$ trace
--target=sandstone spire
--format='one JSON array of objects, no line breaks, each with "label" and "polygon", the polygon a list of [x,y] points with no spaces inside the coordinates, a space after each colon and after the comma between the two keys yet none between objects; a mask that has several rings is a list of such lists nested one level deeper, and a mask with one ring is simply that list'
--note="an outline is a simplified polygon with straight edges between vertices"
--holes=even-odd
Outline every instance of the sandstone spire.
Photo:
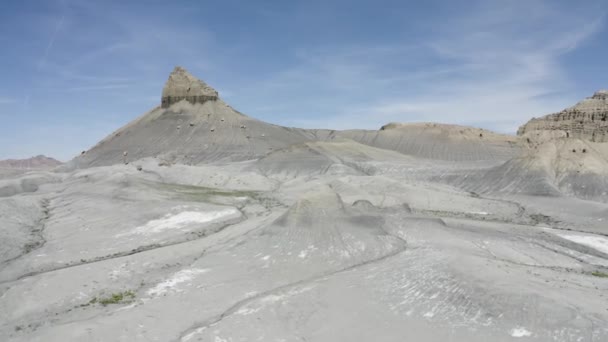
[{"label": "sandstone spire", "polygon": [[561,131],[564,136],[569,137],[583,139],[596,142],[608,142],[608,90],[600,90],[592,96],[581,101],[574,106],[566,109],[558,113],[552,114],[539,118],[535,118],[519,128],[518,135],[522,135],[534,131]]},{"label": "sandstone spire", "polygon": [[207,101],[214,101],[218,99],[218,92],[202,81],[193,76],[186,70],[180,66],[176,66],[170,75],[163,89],[161,103],[162,108],[167,108],[173,104],[184,99],[191,103],[203,103]]}]

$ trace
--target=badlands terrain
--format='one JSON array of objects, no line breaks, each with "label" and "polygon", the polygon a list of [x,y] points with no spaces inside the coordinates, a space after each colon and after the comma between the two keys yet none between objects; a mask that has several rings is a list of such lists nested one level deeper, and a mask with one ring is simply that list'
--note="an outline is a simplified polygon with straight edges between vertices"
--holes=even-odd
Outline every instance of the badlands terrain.
[{"label": "badlands terrain", "polygon": [[504,135],[477,128],[429,123],[390,123],[377,130],[309,130],[277,126],[248,117],[223,102],[217,91],[177,66],[166,83],[159,106],[121,128],[74,159],[53,169],[5,171],[0,174],[0,341],[464,341],[608,341],[608,92],[600,91],[563,112],[531,120],[520,128],[517,136]]}]

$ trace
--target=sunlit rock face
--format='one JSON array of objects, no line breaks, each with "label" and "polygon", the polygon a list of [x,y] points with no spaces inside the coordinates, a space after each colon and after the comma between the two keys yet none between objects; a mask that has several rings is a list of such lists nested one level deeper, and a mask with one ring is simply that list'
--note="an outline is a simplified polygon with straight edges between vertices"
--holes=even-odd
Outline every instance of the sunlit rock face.
[{"label": "sunlit rock face", "polygon": [[214,89],[202,81],[191,75],[188,71],[181,67],[177,66],[170,75],[165,85],[162,93],[161,106],[164,108],[168,108],[173,104],[185,99],[192,104],[199,103],[203,103],[207,101],[214,101],[218,99],[218,92]]},{"label": "sunlit rock face", "polygon": [[552,114],[539,118],[534,118],[524,125],[518,130],[518,135],[522,135],[536,131],[562,131],[566,137],[577,138],[597,142],[608,142],[608,90],[602,90],[597,92],[591,97],[585,99],[573,106],[558,113]]}]

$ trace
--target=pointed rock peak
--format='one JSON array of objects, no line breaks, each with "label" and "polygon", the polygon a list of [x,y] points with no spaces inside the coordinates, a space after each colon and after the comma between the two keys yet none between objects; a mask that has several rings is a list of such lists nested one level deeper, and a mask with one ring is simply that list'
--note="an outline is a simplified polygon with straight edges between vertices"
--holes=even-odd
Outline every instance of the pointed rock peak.
[{"label": "pointed rock peak", "polygon": [[218,99],[218,92],[214,89],[195,77],[182,67],[176,66],[170,75],[163,89],[161,103],[162,108],[168,108],[173,104],[183,100],[185,100],[191,103],[203,103],[209,101],[214,101]]},{"label": "pointed rock peak", "polygon": [[584,112],[593,113],[600,112],[604,113],[608,112],[608,90],[599,90],[594,93],[593,96],[586,98],[579,102],[574,106],[565,110],[578,110]]},{"label": "pointed rock peak", "polygon": [[594,99],[599,99],[604,100],[608,99],[608,90],[599,90],[591,97]]}]

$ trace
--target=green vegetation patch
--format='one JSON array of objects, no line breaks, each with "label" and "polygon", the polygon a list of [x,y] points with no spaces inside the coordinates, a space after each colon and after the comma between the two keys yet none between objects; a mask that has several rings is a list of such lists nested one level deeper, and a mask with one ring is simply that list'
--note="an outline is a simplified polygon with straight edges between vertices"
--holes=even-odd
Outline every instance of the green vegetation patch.
[{"label": "green vegetation patch", "polygon": [[608,273],[606,273],[599,271],[593,271],[595,272],[590,273],[594,276],[602,278],[608,278]]},{"label": "green vegetation patch", "polygon": [[97,304],[98,303],[105,306],[112,304],[121,304],[130,302],[134,300],[136,296],[134,292],[130,290],[121,292],[113,293],[106,297],[95,297],[85,304],[79,306],[84,307],[91,305]]}]

